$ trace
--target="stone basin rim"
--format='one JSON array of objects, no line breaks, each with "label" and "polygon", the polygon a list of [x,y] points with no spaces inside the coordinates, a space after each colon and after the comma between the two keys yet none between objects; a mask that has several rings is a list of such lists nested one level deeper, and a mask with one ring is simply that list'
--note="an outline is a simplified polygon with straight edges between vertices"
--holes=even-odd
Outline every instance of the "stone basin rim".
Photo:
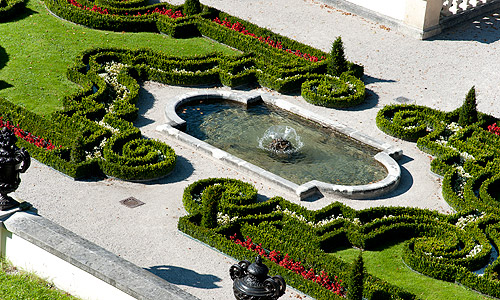
[{"label": "stone basin rim", "polygon": [[[230,164],[236,168],[270,181],[293,192],[302,200],[321,193],[337,194],[347,198],[358,199],[376,198],[393,190],[398,186],[401,178],[401,169],[396,160],[402,157],[403,153],[401,149],[374,139],[357,130],[350,128],[343,124],[328,119],[306,109],[279,98],[266,95],[264,98],[260,92],[244,92],[201,90],[187,93],[174,97],[167,102],[165,110],[166,123],[157,127],[156,130],[164,133],[180,141],[217,159]],[[379,150],[374,159],[380,163],[387,169],[388,173],[384,179],[370,184],[362,185],[340,185],[314,180],[299,185],[237,157],[183,132],[186,127],[186,121],[179,116],[176,111],[181,105],[197,101],[212,99],[222,99],[248,105],[259,103],[269,104],[323,126],[341,133],[357,141]]]}]

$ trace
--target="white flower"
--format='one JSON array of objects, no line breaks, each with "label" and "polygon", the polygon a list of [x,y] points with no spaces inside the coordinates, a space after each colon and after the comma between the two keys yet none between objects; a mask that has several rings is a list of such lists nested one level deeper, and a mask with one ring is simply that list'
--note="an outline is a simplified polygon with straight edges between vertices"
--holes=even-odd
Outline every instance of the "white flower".
[{"label": "white flower", "polygon": [[482,251],[482,245],[479,244],[477,245],[470,251],[468,255],[466,255],[466,258],[475,256],[476,255]]}]

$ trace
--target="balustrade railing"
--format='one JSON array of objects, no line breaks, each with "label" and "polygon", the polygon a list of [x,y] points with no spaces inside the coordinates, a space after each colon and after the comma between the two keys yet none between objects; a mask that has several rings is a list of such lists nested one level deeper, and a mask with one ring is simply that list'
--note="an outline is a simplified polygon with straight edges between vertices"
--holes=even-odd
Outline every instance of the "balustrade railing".
[{"label": "balustrade railing", "polygon": [[441,11],[441,18],[455,15],[463,13],[467,11],[486,4],[500,0],[443,0],[443,5]]}]

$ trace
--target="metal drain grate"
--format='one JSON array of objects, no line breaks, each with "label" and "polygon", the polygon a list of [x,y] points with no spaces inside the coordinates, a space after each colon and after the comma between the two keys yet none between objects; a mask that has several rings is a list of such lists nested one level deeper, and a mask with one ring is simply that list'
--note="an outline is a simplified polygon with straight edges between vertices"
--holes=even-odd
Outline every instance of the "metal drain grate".
[{"label": "metal drain grate", "polygon": [[126,206],[130,208],[134,208],[142,205],[145,204],[145,203],[139,200],[134,197],[130,197],[120,201],[121,204]]},{"label": "metal drain grate", "polygon": [[403,103],[407,103],[411,102],[411,100],[405,97],[400,96],[400,97],[395,98],[394,100],[397,102],[401,103],[405,104]]}]

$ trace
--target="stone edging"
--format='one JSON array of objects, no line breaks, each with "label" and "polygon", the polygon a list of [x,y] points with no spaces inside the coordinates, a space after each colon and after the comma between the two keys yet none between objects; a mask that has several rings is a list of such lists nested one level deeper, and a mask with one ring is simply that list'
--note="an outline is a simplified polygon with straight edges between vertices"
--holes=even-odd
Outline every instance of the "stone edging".
[{"label": "stone edging", "polygon": [[[312,112],[281,99],[272,97],[263,99],[259,93],[252,92],[248,93],[228,91],[196,91],[177,96],[169,101],[165,108],[166,124],[158,126],[156,130],[175,138],[186,144],[215,158],[228,163],[234,167],[253,174],[270,181],[284,188],[295,192],[300,199],[304,199],[318,193],[328,193],[339,194],[348,198],[361,199],[378,197],[396,188],[399,183],[401,175],[401,170],[395,159],[401,158],[403,154],[401,149],[392,146],[386,143],[382,143],[354,129],[348,127],[340,123],[329,120]],[[235,101],[246,105],[260,102],[264,102],[342,133],[360,142],[381,150],[373,157],[387,169],[388,175],[382,180],[371,184],[351,186],[331,184],[314,180],[301,185],[296,184],[279,176],[241,159],[187,134],[182,131],[187,123],[177,115],[176,109],[183,104],[196,100],[221,99]]]},{"label": "stone edging", "polygon": [[[57,257],[126,294],[136,299],[161,300],[194,300],[199,299],[151,273],[129,262],[64,228],[38,215],[28,212],[17,212],[0,221],[11,235],[15,235]],[[68,276],[68,274],[62,274],[59,276]]]}]

